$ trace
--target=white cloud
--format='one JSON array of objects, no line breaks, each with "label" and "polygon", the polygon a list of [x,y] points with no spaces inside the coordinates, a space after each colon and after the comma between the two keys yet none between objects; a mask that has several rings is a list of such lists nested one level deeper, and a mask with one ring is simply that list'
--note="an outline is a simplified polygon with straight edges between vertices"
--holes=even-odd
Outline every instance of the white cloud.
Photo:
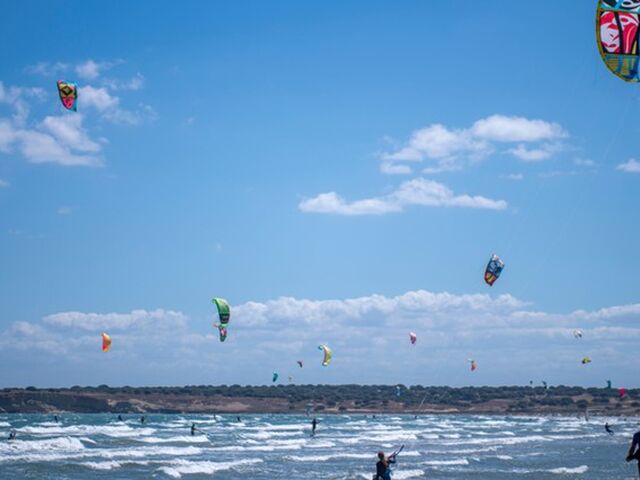
[{"label": "white cloud", "polygon": [[108,64],[95,62],[92,60],[88,60],[83,63],[76,66],[75,69],[76,74],[81,78],[87,80],[92,80],[96,79],[99,75],[101,70],[107,67]]},{"label": "white cloud", "polygon": [[130,78],[125,80],[113,79],[105,79],[103,83],[112,89],[127,90],[134,90],[132,91],[140,90],[144,85],[144,76],[138,72],[134,76]]},{"label": "white cloud", "polygon": [[66,206],[62,206],[57,209],[57,213],[60,215],[70,215],[73,211],[72,207]]},{"label": "white cloud", "polygon": [[105,87],[97,88],[90,86],[85,86],[78,89],[78,99],[82,101],[83,107],[95,107],[98,111],[103,112],[107,110],[117,108],[119,104],[119,99],[111,95]]},{"label": "white cloud", "polygon": [[54,76],[67,70],[71,67],[69,66],[71,65],[60,62],[51,63],[47,62],[40,62],[36,64],[29,66],[25,69],[27,73],[40,75],[48,77]]},{"label": "white cloud", "polygon": [[97,143],[91,140],[82,126],[83,116],[80,114],[56,116],[47,116],[43,121],[43,129],[50,133],[62,144],[67,146],[71,149],[83,152],[90,152],[95,153],[101,151],[101,146]]},{"label": "white cloud", "polygon": [[137,327],[154,325],[157,329],[163,326],[176,327],[184,327],[186,320],[185,315],[180,312],[169,310],[158,309],[150,311],[142,310],[134,310],[128,313],[113,313],[101,314],[97,313],[65,312],[50,315],[44,318],[45,323],[61,327],[74,328],[90,331],[113,330],[126,329],[133,326]]},{"label": "white cloud", "polygon": [[10,183],[7,181],[3,179],[0,179],[0,188],[6,188],[10,186]]},{"label": "white cloud", "polygon": [[300,210],[304,212],[333,214],[350,216],[361,215],[379,215],[401,211],[407,206],[452,207],[460,207],[501,210],[507,208],[507,203],[503,200],[494,200],[480,196],[456,195],[443,184],[422,178],[417,178],[403,183],[398,189],[390,194],[384,196],[348,202],[335,192],[324,193],[312,198],[303,200],[299,205]]},{"label": "white cloud", "polygon": [[532,120],[522,117],[498,115],[492,115],[486,118],[476,121],[471,128],[471,132],[475,137],[500,142],[532,142],[563,138],[569,136],[559,124],[536,119]]},{"label": "white cloud", "polygon": [[396,164],[389,162],[383,162],[380,167],[380,171],[383,173],[392,175],[397,174],[408,174],[412,173],[412,169],[408,165],[400,164]]},{"label": "white cloud", "polygon": [[574,160],[574,164],[578,166],[587,167],[593,167],[597,164],[593,161],[594,160],[577,158]]},{"label": "white cloud", "polygon": [[458,170],[467,164],[482,159],[496,150],[496,143],[519,143],[516,147],[506,150],[506,152],[522,160],[529,161],[538,161],[548,158],[562,148],[558,141],[567,137],[567,133],[559,124],[536,119],[530,119],[514,116],[492,115],[474,123],[469,129],[453,129],[441,124],[433,124],[413,132],[407,144],[389,153],[381,154],[382,163],[381,172],[390,174],[408,173],[406,164],[402,170],[397,162],[416,162],[431,161],[436,165],[425,168],[425,173],[434,173]]},{"label": "white cloud", "polygon": [[633,159],[631,159],[624,163],[619,164],[615,169],[620,170],[629,173],[640,173],[640,162],[632,158]]},{"label": "white cloud", "polygon": [[510,174],[502,175],[501,178],[518,181],[524,179],[524,175],[520,173],[516,173],[518,174]]}]

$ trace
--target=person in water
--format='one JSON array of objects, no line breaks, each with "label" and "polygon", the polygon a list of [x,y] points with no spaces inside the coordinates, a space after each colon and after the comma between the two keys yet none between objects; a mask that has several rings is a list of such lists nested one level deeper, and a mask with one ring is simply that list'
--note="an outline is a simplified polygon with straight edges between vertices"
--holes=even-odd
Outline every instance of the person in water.
[{"label": "person in water", "polygon": [[640,430],[633,435],[632,442],[630,448],[626,457],[626,461],[629,462],[633,460],[638,460],[638,471],[640,476]]},{"label": "person in water", "polygon": [[197,429],[196,428],[196,424],[194,423],[192,423],[191,428],[191,436],[194,436]]},{"label": "person in water", "polygon": [[123,420],[122,416],[120,415],[118,415],[117,420],[122,422]]},{"label": "person in water", "polygon": [[58,416],[56,415],[54,415],[54,420],[57,424],[58,422]]},{"label": "person in water", "polygon": [[316,430],[317,426],[317,421],[315,417],[314,417],[311,423],[312,425],[312,435],[315,435]]},{"label": "person in water", "polygon": [[607,432],[611,435],[615,434],[614,433],[614,432],[611,428],[611,426],[606,422],[604,427]]},{"label": "person in water", "polygon": [[376,473],[375,480],[391,480],[391,473],[390,464],[394,464],[396,460],[394,455],[389,456],[391,457],[386,458],[384,452],[380,451],[378,454],[378,461],[376,465]]},{"label": "person in water", "polygon": [[241,419],[238,415],[237,417],[237,422],[240,423],[241,421]]},{"label": "person in water", "polygon": [[144,424],[145,422],[145,416],[143,416],[145,415],[141,416],[140,421],[141,424]]},{"label": "person in water", "polygon": [[8,440],[15,440],[17,434],[15,430],[12,430],[9,435]]}]

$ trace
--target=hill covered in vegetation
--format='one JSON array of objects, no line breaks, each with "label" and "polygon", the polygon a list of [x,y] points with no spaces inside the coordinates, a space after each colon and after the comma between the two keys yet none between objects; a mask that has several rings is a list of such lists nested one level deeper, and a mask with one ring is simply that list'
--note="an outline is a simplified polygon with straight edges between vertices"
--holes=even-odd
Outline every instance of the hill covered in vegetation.
[{"label": "hill covered in vegetation", "polygon": [[201,413],[294,413],[313,412],[336,413],[412,413],[545,414],[583,414],[640,415],[640,389],[627,390],[621,399],[617,389],[572,387],[568,386],[537,387],[501,386],[468,387],[372,385],[289,385],[272,386],[242,386],[238,385],[165,387],[113,387],[105,386],[37,389],[31,386],[24,389],[8,388],[0,390],[0,411],[10,413],[67,412],[98,413],[170,412]]}]

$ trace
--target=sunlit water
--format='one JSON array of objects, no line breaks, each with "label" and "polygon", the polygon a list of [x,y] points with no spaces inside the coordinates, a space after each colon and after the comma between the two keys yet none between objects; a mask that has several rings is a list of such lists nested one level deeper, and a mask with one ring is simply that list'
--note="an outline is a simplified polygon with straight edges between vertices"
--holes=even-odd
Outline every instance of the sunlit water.
[{"label": "sunlit water", "polygon": [[[113,415],[70,415],[61,415],[57,425],[51,415],[0,415],[0,428],[6,439],[12,427],[18,431],[17,440],[0,440],[0,479],[162,479],[183,478],[188,480],[207,479],[371,479],[375,469],[375,453],[382,448],[388,453],[402,444],[406,445],[393,472],[393,479],[510,479],[630,479],[637,475],[637,465],[624,463],[624,458],[632,434],[638,425],[638,419],[591,418],[588,423],[582,419],[567,417],[443,416],[378,416],[374,419],[360,415],[320,416],[317,436],[310,437],[310,418],[303,415],[243,415],[238,423],[235,416],[191,415],[147,415],[145,425],[140,425],[139,416],[125,416],[121,423]],[[615,435],[607,435],[603,427],[605,420],[614,425]],[[189,428],[192,421],[204,432],[191,437]]]}]

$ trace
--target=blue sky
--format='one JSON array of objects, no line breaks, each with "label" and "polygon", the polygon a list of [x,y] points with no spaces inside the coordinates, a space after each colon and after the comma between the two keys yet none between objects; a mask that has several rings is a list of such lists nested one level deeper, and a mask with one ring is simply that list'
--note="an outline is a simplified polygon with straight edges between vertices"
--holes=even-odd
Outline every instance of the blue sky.
[{"label": "blue sky", "polygon": [[[638,386],[630,355],[640,337],[638,222],[640,168],[634,111],[639,105],[638,87],[612,76],[599,58],[593,31],[594,5],[584,1],[542,2],[538,8],[512,2],[467,0],[452,6],[434,2],[194,2],[177,8],[170,2],[137,2],[124,9],[55,1],[7,5],[0,22],[0,78],[0,355],[0,386],[99,384],[259,384],[269,382],[274,369],[303,383],[523,384],[544,379],[552,383],[602,385],[609,377],[618,385]],[[213,328],[212,296],[223,296],[233,305],[229,339],[221,345]],[[54,85],[59,78],[79,82],[78,112],[63,110]],[[482,280],[484,266],[494,251],[507,263],[502,277],[489,289]],[[334,364],[322,369],[317,345],[326,342],[334,348]],[[98,349],[102,330],[111,333],[114,348],[106,355]],[[479,370],[469,373],[467,358],[476,358]],[[409,346],[408,331],[418,333],[417,345]],[[579,364],[585,354],[594,360],[588,367]],[[576,327],[585,333],[580,341],[572,336]]]}]

